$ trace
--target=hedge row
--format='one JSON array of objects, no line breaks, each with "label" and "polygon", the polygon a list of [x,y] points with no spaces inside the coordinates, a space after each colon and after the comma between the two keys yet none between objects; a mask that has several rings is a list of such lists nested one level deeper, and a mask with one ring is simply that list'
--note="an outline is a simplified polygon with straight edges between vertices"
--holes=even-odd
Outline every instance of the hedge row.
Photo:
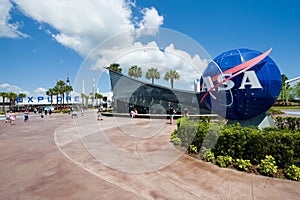
[{"label": "hedge row", "polygon": [[220,123],[212,122],[208,123],[207,120],[194,120],[187,118],[182,118],[177,121],[177,129],[171,135],[171,141],[178,141],[176,143],[188,149],[191,144],[196,148],[195,151],[200,152],[200,156],[204,149],[209,149],[213,152],[215,156],[229,156],[236,160],[239,159],[250,160],[252,164],[259,164],[266,155],[270,155],[274,157],[278,166],[282,169],[293,164],[296,166],[300,167],[300,132],[286,129],[282,130],[274,128],[266,128],[261,131],[254,127],[243,127],[239,124],[227,125]]},{"label": "hedge row", "polygon": [[284,129],[295,130],[300,131],[300,117],[283,117],[279,116],[275,118],[275,122],[278,128],[283,130]]}]

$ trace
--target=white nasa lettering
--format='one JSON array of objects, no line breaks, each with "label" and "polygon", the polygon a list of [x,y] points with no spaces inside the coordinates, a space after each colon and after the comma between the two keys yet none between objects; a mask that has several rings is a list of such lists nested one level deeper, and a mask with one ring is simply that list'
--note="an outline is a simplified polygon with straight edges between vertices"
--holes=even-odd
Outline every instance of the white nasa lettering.
[{"label": "white nasa lettering", "polygon": [[[228,80],[226,81],[218,87],[218,91],[227,90],[229,90],[233,88],[235,84],[234,83],[232,80]],[[225,77],[229,77],[233,74],[223,74],[223,77],[221,74],[218,78],[218,82],[221,82],[227,78]]]},{"label": "white nasa lettering", "polygon": [[244,74],[241,85],[239,88],[240,89],[245,89],[245,85],[250,85],[250,88],[253,89],[261,89],[262,87],[259,81],[255,72],[253,71],[245,71]]},{"label": "white nasa lettering", "polygon": [[[245,89],[245,85],[250,86],[250,89],[261,89],[262,87],[259,81],[255,72],[256,71],[250,70],[252,71],[247,71],[243,72],[243,78],[241,84],[241,86],[237,89]],[[207,76],[208,77],[203,77],[203,83],[202,87],[201,92],[206,92],[212,89],[215,90],[211,77]],[[218,91],[227,90],[228,90],[232,89],[235,85],[235,83],[231,80],[227,80],[218,87]],[[228,77],[232,76],[232,74],[225,74],[218,76],[218,79],[217,79],[219,83],[223,81]]]},{"label": "white nasa lettering", "polygon": [[[211,77],[204,77],[203,80],[203,84],[201,92],[205,92],[208,91],[214,87]],[[213,90],[215,90],[214,88]]]}]

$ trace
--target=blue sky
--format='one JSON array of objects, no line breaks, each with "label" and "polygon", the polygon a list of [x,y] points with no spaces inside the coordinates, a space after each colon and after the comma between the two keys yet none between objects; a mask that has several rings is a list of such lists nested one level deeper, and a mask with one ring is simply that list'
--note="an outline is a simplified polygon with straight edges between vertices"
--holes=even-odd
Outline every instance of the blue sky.
[{"label": "blue sky", "polygon": [[[208,53],[213,58],[225,51],[238,48],[247,48],[261,51],[265,51],[271,47],[273,48],[270,56],[278,65],[282,73],[287,75],[290,79],[300,76],[299,58],[300,54],[300,3],[296,0],[281,1],[277,0],[251,0],[246,1],[234,0],[177,0],[138,0],[129,2],[120,0],[108,1],[104,0],[76,1],[43,1],[0,0],[0,56],[1,73],[0,84],[0,91],[12,90],[18,92],[26,92],[32,94],[40,94],[55,85],[56,80],[65,80],[68,73],[73,84],[78,70],[89,53],[95,46],[111,36],[127,30],[137,29],[148,26],[166,28],[180,32],[188,36],[203,46]],[[102,91],[108,90],[100,82],[97,86]]]}]

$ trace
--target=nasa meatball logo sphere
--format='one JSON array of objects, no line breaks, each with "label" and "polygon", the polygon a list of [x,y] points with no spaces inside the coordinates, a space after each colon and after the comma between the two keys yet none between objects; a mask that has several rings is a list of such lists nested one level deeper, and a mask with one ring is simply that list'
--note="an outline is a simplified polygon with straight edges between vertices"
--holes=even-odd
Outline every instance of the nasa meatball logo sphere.
[{"label": "nasa meatball logo sphere", "polygon": [[243,120],[251,118],[266,112],[275,102],[277,99],[281,90],[282,81],[281,78],[281,74],[277,65],[269,56],[271,49],[265,52],[260,52],[255,50],[245,49],[235,49],[223,53],[216,57],[212,63],[210,63],[200,79],[201,84],[200,89],[202,96],[200,101],[204,103],[213,111],[230,120]]}]

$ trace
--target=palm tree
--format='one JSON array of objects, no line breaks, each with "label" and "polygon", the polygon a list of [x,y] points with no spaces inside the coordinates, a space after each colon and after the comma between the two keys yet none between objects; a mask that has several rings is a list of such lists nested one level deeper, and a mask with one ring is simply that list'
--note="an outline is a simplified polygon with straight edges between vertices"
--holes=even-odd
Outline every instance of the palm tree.
[{"label": "palm tree", "polygon": [[2,97],[2,111],[6,110],[5,109],[5,98],[7,98],[7,92],[0,92],[0,96]]},{"label": "palm tree", "polygon": [[53,95],[56,96],[56,109],[58,109],[58,98],[60,93],[59,92],[59,87],[58,89],[57,84],[53,89]]},{"label": "palm tree", "polygon": [[300,82],[299,82],[293,87],[295,88],[295,92],[298,97],[300,97]]},{"label": "palm tree", "polygon": [[[68,96],[70,92],[74,91],[73,90],[72,86],[68,85],[67,84],[64,88],[64,90],[67,96]],[[68,102],[67,103],[68,105]]]},{"label": "palm tree", "polygon": [[49,96],[50,96],[51,102],[51,107],[52,105],[53,95],[55,95],[54,88],[50,88],[46,91],[46,95]]},{"label": "palm tree", "polygon": [[104,96],[99,93],[95,93],[95,98],[97,101],[97,106],[98,104],[98,100],[104,98],[102,97]]},{"label": "palm tree", "polygon": [[171,70],[167,72],[166,73],[164,79],[168,81],[170,80],[171,84],[171,88],[173,88],[174,80],[178,79],[177,80],[181,77],[180,76],[179,73],[175,70]]},{"label": "palm tree", "polygon": [[146,79],[152,79],[152,84],[154,84],[154,79],[158,79],[160,78],[160,74],[158,70],[159,69],[151,68],[146,72]]},{"label": "palm tree", "polygon": [[25,98],[27,95],[23,93],[21,93],[17,95],[19,96],[17,97]]},{"label": "palm tree", "polygon": [[116,63],[111,64],[108,68],[107,66],[106,69],[107,69],[118,72],[118,73],[122,73],[122,68],[120,68],[120,65]]},{"label": "palm tree", "polygon": [[13,107],[14,109],[15,103],[15,101],[18,95],[16,93],[10,92],[7,94],[7,98],[8,98],[10,102],[9,103],[9,109],[10,111]]},{"label": "palm tree", "polygon": [[137,79],[142,76],[142,72],[141,68],[135,65],[136,66],[132,66],[129,68],[128,75]]},{"label": "palm tree", "polygon": [[[17,103],[21,102],[25,102],[24,101],[23,97],[24,99],[27,95],[24,93],[21,93],[17,94],[17,96],[15,100]],[[19,109],[19,105],[17,105],[18,107],[18,111]]]},{"label": "palm tree", "polygon": [[[56,86],[55,86],[57,90],[57,101],[58,99],[58,95],[62,95],[62,98],[63,102],[62,100],[61,104],[64,104],[64,98],[65,88],[64,89],[65,85],[65,82],[63,80],[59,80],[56,84]],[[58,105],[58,102],[57,103]]]}]

